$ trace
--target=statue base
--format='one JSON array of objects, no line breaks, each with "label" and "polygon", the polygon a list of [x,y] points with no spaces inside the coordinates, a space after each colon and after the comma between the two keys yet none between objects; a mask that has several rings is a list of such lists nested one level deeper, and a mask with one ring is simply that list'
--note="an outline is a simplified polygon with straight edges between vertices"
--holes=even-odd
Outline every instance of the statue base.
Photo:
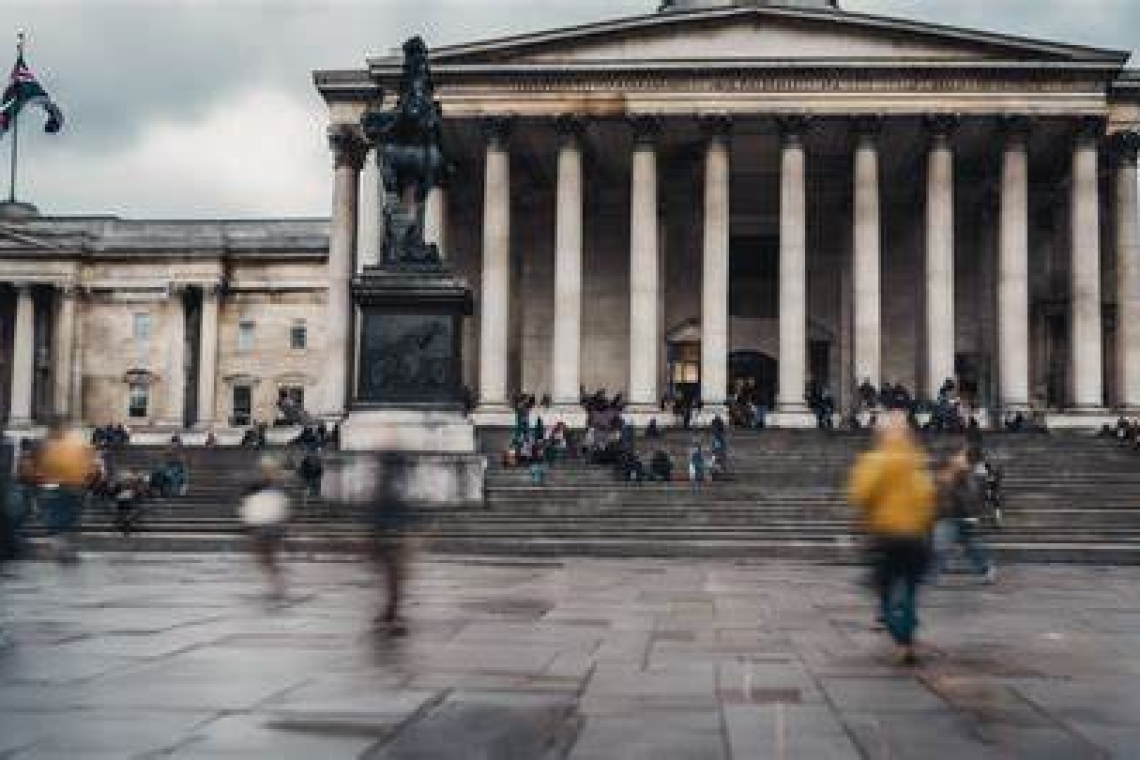
[{"label": "statue base", "polygon": [[352,283],[352,293],[359,310],[357,379],[355,400],[341,429],[342,449],[353,451],[379,451],[472,453],[476,450],[474,426],[463,412],[464,396],[461,373],[462,319],[472,312],[472,297],[465,283],[455,278],[437,261],[367,267]]}]

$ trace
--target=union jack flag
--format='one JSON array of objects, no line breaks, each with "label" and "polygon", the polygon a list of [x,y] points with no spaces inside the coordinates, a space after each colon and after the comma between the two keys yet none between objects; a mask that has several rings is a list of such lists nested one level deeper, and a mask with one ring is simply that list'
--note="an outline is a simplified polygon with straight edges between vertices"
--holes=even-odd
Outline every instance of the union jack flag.
[{"label": "union jack flag", "polygon": [[43,109],[47,117],[44,128],[45,132],[52,133],[58,132],[63,127],[63,116],[61,111],[48,95],[24,60],[22,40],[19,46],[17,59],[10,75],[8,84],[0,100],[0,135],[6,133],[15,117],[27,106],[36,105]]}]

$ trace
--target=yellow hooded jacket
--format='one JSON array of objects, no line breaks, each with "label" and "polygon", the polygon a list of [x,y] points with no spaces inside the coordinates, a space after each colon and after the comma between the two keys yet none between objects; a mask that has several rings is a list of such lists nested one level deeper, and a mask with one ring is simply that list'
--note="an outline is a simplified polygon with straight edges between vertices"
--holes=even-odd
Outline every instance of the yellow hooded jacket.
[{"label": "yellow hooded jacket", "polygon": [[849,498],[852,504],[862,511],[865,528],[873,535],[892,537],[924,537],[930,530],[936,516],[936,487],[928,470],[923,452],[910,442],[904,440],[889,442],[861,456],[852,471],[849,484]]}]

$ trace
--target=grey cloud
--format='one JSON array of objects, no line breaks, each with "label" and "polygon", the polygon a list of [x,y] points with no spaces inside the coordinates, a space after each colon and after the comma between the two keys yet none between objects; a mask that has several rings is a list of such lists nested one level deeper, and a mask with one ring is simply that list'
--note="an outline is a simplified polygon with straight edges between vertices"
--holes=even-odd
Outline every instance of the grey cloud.
[{"label": "grey cloud", "polygon": [[[25,184],[45,210],[64,212],[109,211],[137,215],[326,213],[327,157],[320,133],[321,104],[311,85],[312,69],[360,67],[366,56],[386,52],[411,33],[423,34],[433,46],[651,12],[658,0],[239,0],[202,2],[159,0],[0,0],[0,69],[6,65],[3,41],[22,27],[30,33],[29,59],[69,115],[68,131],[58,137],[28,140]],[[1126,0],[842,0],[844,8],[1129,50],[1140,37],[1140,3]],[[260,166],[248,159],[249,171],[265,175],[264,183],[241,181],[232,168],[261,136],[279,152],[253,151]],[[297,185],[291,196],[279,191],[281,181]],[[130,177],[119,174],[114,166],[135,167]]]}]

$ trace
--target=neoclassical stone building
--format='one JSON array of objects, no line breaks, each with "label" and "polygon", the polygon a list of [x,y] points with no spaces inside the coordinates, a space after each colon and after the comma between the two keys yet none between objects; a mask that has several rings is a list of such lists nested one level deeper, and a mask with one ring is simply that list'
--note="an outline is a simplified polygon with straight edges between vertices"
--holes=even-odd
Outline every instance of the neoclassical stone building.
[{"label": "neoclassical stone building", "polygon": [[[1129,53],[845,12],[827,0],[676,0],[632,18],[436,49],[431,59],[456,175],[430,199],[428,231],[477,295],[466,339],[466,380],[479,400],[478,420],[497,421],[514,391],[548,394],[569,415],[583,388],[623,392],[636,408],[653,409],[665,393],[691,390],[715,407],[741,383],[754,384],[787,424],[801,423],[807,382],[829,384],[846,406],[860,380],[901,382],[925,396],[953,376],[990,409],[1048,408],[1056,424],[1089,423],[1117,408],[1140,409],[1140,253],[1137,188],[1140,74],[1127,69]],[[315,83],[328,105],[334,168],[332,221],[196,225],[48,219],[7,224],[0,233],[0,281],[9,282],[0,319],[9,424],[48,408],[81,414],[91,422],[125,416],[140,372],[150,373],[154,421],[225,425],[235,417],[233,388],[252,384],[258,410],[282,387],[304,386],[308,408],[336,417],[351,397],[349,280],[378,253],[381,204],[375,159],[360,137],[359,120],[369,108],[388,104],[400,74],[400,56],[373,57],[359,70],[316,72]],[[132,355],[130,299],[150,292],[158,353]],[[312,348],[294,354],[284,338],[298,319],[306,324]],[[236,348],[241,325],[253,321],[264,338],[243,353]]]}]

